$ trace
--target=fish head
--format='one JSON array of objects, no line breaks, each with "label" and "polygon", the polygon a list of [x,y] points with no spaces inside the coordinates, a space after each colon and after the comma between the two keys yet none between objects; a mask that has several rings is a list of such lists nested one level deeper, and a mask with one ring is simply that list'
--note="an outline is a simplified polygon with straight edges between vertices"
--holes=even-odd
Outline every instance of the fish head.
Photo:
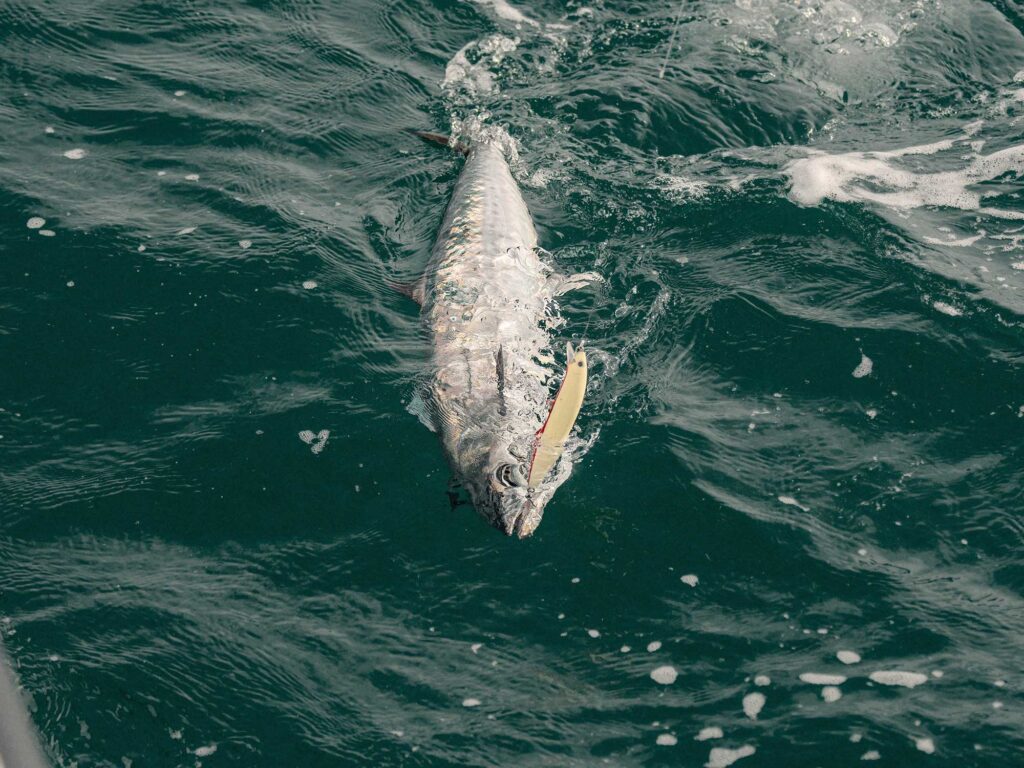
[{"label": "fish head", "polygon": [[[464,474],[464,484],[477,511],[495,527],[510,536],[524,538],[532,534],[540,524],[546,503],[553,494],[554,487],[529,488],[527,482],[529,465],[526,459],[516,457],[516,446],[500,441],[481,456],[473,472]],[[533,439],[532,432],[528,439]]]}]

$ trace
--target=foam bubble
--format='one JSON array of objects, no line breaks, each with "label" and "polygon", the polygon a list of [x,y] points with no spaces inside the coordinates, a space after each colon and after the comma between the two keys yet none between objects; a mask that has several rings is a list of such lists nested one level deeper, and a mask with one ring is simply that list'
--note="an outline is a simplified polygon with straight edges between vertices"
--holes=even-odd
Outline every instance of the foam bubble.
[{"label": "foam bubble", "polygon": [[868,419],[874,420],[878,414],[878,410],[874,408],[867,409],[864,413],[870,418]]},{"label": "foam bubble", "polygon": [[590,637],[595,639],[600,637],[600,633],[598,630],[594,629],[588,629],[587,632]]},{"label": "foam bubble", "polygon": [[181,97],[185,96],[186,92],[187,91],[181,90],[177,90],[173,93],[175,97]]},{"label": "foam bubble", "polygon": [[765,705],[766,701],[764,694],[757,692],[752,692],[743,697],[742,706],[745,715],[752,720],[756,720],[758,715]]},{"label": "foam bubble", "polygon": [[794,497],[786,495],[781,495],[777,497],[778,501],[785,505],[798,507],[800,509],[805,512],[809,512],[810,508],[803,505]]},{"label": "foam bubble", "polygon": [[656,743],[661,746],[675,746],[678,742],[677,737],[671,734],[664,733],[657,736]]},{"label": "foam bubble", "polygon": [[198,757],[207,757],[213,755],[217,750],[217,745],[215,744],[199,747],[194,750],[194,755]]},{"label": "foam bubble", "polygon": [[44,218],[35,216],[28,219],[26,223],[27,228],[32,229],[38,229],[44,226],[46,222]]},{"label": "foam bubble", "polygon": [[69,280],[68,282],[67,280],[66,287],[71,288],[75,287],[75,283],[73,280]]},{"label": "foam bubble", "polygon": [[248,249],[253,245],[252,241],[247,239],[243,239],[238,242],[239,247],[243,249]]},{"label": "foam bubble", "polygon": [[696,587],[699,581],[698,577],[693,574],[683,575],[680,579],[683,583],[691,587]]},{"label": "foam bubble", "polygon": [[703,741],[723,738],[724,734],[722,728],[715,726],[710,726],[701,729],[694,740]]},{"label": "foam bubble", "polygon": [[767,686],[771,684],[771,679],[766,675],[760,674],[755,677],[754,680],[755,685],[762,687]]},{"label": "foam bubble", "polygon": [[837,659],[843,663],[848,665],[860,663],[861,657],[857,652],[849,650],[839,650],[836,655]]},{"label": "foam bubble", "polygon": [[471,645],[471,651],[475,654],[477,654],[482,647],[482,643],[474,643],[472,644]]},{"label": "foam bubble", "polygon": [[915,745],[918,750],[926,754],[933,754],[935,750],[935,747],[933,739],[925,737],[926,738],[919,738],[915,740]]},{"label": "foam bubble", "polygon": [[195,226],[191,226],[180,229],[175,235],[185,235],[190,234],[196,231],[197,227]]},{"label": "foam bubble", "polygon": [[840,688],[833,686],[824,686],[821,691],[821,695],[823,700],[828,703],[832,703],[839,700],[842,696]]},{"label": "foam bubble", "polygon": [[875,750],[869,750],[862,755],[860,759],[863,761],[875,761],[879,760],[881,756],[879,751]]},{"label": "foam bubble", "polygon": [[45,237],[54,237],[56,233],[52,230],[48,229],[38,229],[38,234]]},{"label": "foam bubble", "polygon": [[527,24],[533,26],[537,26],[537,22],[509,4],[506,0],[473,0],[478,5],[489,6],[499,18],[518,24]]},{"label": "foam bubble", "polygon": [[480,706],[482,702],[478,699],[470,697],[466,698],[462,701],[462,706],[468,708],[476,707]]},{"label": "foam bubble", "polygon": [[705,768],[726,768],[741,759],[755,754],[756,750],[753,746],[745,745],[736,749],[722,748],[713,748],[710,752],[708,761],[705,765]]},{"label": "foam bubble", "polygon": [[958,317],[964,314],[962,310],[948,303],[940,301],[934,301],[932,307],[940,312],[953,317]]},{"label": "foam bubble", "polygon": [[912,688],[927,682],[927,676],[921,673],[902,671],[891,671],[881,670],[870,673],[869,677],[872,681],[882,685],[907,687]]},{"label": "foam bubble", "polygon": [[324,429],[315,434],[312,430],[303,430],[298,433],[299,438],[305,443],[311,446],[311,452],[315,454],[319,454],[325,446],[330,434],[329,430]]},{"label": "foam bubble", "polygon": [[661,641],[653,641],[647,645],[646,650],[650,653],[656,652],[658,650],[662,647]]},{"label": "foam bubble", "polygon": [[312,290],[318,287],[318,283],[314,280],[307,280],[302,283],[302,287],[307,290]]},{"label": "foam bubble", "polygon": [[847,678],[842,675],[822,673],[805,672],[798,675],[801,681],[812,685],[835,686],[841,685],[846,682]]},{"label": "foam bubble", "polygon": [[631,647],[627,645],[624,645],[620,647],[620,652],[623,653],[628,653],[631,651]]},{"label": "foam bubble", "polygon": [[63,157],[74,160],[78,160],[83,159],[87,154],[87,150],[80,148],[76,148],[65,151],[63,154]]},{"label": "foam bubble", "polygon": [[861,361],[852,372],[852,376],[855,378],[862,378],[871,374],[873,369],[873,361],[862,352]]},{"label": "foam bubble", "polygon": [[55,129],[51,126],[46,126],[43,131],[47,134],[51,134],[55,133]]},{"label": "foam bubble", "polygon": [[664,665],[656,668],[650,672],[650,678],[657,683],[663,685],[670,685],[674,683],[679,675],[677,671],[672,665]]},{"label": "foam bubble", "polygon": [[192,173],[185,176],[185,179],[189,181],[198,181],[200,178],[199,174]]}]

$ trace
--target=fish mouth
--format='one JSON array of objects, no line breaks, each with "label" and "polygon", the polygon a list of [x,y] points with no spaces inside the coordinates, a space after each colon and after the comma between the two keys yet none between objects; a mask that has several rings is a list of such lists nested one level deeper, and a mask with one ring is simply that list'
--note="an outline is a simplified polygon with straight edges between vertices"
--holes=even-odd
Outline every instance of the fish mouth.
[{"label": "fish mouth", "polygon": [[533,499],[527,498],[526,500],[502,520],[502,527],[507,536],[523,539],[532,535],[540,523],[541,517],[539,513],[542,507],[536,504]]}]

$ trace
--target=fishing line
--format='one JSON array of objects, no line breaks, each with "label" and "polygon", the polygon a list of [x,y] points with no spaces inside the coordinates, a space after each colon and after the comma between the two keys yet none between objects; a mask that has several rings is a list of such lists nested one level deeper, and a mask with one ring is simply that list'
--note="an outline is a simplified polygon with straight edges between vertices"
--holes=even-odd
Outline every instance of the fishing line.
[{"label": "fishing line", "polygon": [[679,24],[683,7],[685,0],[680,0],[675,17],[672,33],[670,38],[667,52],[659,73],[659,79],[664,79],[667,66],[673,47]]}]

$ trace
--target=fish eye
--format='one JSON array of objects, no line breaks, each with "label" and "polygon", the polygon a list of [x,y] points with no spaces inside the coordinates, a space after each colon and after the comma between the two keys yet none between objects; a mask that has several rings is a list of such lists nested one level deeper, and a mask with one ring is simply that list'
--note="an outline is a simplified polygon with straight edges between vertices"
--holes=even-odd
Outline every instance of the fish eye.
[{"label": "fish eye", "polygon": [[498,465],[494,472],[494,479],[496,484],[503,488],[508,488],[521,485],[522,481],[521,473],[515,465],[508,463]]}]

